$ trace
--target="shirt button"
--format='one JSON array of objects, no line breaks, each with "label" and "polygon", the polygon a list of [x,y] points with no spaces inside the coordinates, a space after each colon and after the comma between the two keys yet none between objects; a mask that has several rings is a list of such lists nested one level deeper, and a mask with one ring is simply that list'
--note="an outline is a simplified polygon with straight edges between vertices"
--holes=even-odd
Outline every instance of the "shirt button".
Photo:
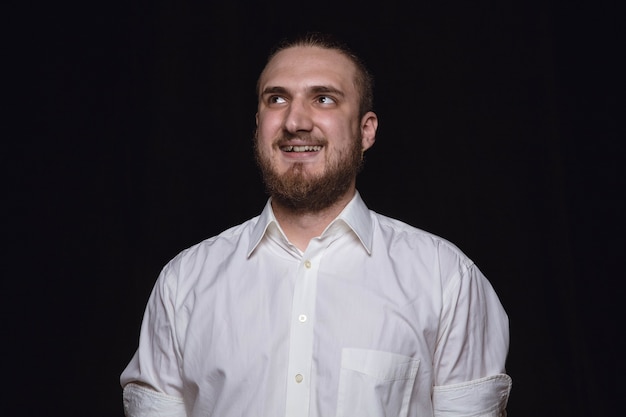
[{"label": "shirt button", "polygon": [[307,316],[303,314],[300,314],[298,318],[300,322],[305,322],[307,320]]},{"label": "shirt button", "polygon": [[299,374],[298,373],[295,377],[295,381],[298,383],[301,383],[303,380],[303,375]]},{"label": "shirt button", "polygon": [[311,262],[308,260],[307,259],[304,263],[305,267],[308,269],[312,268],[311,267]]}]

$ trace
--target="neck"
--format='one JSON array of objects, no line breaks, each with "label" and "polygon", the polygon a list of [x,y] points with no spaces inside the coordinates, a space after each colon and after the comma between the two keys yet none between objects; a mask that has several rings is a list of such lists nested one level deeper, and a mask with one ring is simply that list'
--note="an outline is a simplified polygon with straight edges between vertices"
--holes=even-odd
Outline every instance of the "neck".
[{"label": "neck", "polygon": [[286,206],[281,204],[276,200],[272,200],[272,209],[277,220],[290,242],[302,251],[305,251],[311,239],[320,235],[326,228],[341,212],[354,196],[356,189],[351,189],[329,207],[315,212],[309,211],[294,210]]}]

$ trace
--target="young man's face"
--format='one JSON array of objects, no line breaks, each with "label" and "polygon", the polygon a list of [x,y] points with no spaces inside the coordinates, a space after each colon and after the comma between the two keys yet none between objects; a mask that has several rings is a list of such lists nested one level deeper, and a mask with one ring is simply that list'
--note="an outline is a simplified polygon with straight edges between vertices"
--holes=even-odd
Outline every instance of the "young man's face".
[{"label": "young man's face", "polygon": [[280,52],[269,62],[261,76],[257,117],[256,154],[267,185],[273,197],[293,207],[309,211],[314,211],[325,208],[353,189],[356,176],[361,164],[362,153],[373,144],[377,122],[375,114],[370,112],[359,119],[359,96],[355,83],[355,65],[347,58],[337,51],[313,47],[293,47]]}]

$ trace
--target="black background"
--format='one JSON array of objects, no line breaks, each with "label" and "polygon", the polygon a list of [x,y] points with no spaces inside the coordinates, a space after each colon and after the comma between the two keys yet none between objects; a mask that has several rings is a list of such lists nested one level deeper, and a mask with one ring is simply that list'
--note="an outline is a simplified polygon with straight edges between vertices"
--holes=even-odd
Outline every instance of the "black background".
[{"label": "black background", "polygon": [[624,330],[620,281],[624,279],[624,178],[621,144],[624,140],[623,17],[615,2],[578,3],[489,1],[407,2],[266,2],[254,5],[242,2],[136,2],[20,3],[20,7],[4,6],[5,116],[3,163],[5,187],[5,240],[2,314],[5,376],[3,415],[122,416],[119,375],[135,351],[144,305],[161,267],[180,250],[260,213],[266,198],[252,158],[251,143],[256,108],[255,83],[268,49],[282,36],[306,30],[331,31],[346,39],[366,60],[376,77],[376,108],[380,123],[377,144],[366,154],[367,164],[356,185],[370,208],[450,239],[475,260],[498,292],[511,320],[511,344],[507,369],[515,382],[508,406],[510,416],[614,416],[624,388]]}]

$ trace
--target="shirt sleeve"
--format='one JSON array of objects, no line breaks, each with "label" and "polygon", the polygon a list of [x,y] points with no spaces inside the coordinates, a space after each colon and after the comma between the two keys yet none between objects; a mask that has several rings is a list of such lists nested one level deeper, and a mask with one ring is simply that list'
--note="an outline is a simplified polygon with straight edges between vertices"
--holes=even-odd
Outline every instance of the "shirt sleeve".
[{"label": "shirt sleeve", "polygon": [[443,308],[434,359],[434,379],[433,402],[437,416],[504,416],[511,384],[510,377],[504,373],[509,344],[509,328],[508,317],[492,286],[475,264],[462,256],[452,256],[441,262],[441,269],[443,280]]},{"label": "shirt sleeve", "polygon": [[433,396],[434,417],[502,417],[506,416],[506,407],[511,387],[511,379],[508,375],[502,374],[496,375],[471,381],[465,383],[434,387]]},{"label": "shirt sleeve", "polygon": [[[175,316],[176,306],[176,292],[177,280],[170,263],[162,271],[150,295],[144,315],[141,327],[138,348],[130,362],[120,376],[120,382],[124,389],[124,401],[132,411],[128,416],[139,416],[148,415],[141,409],[152,410],[152,415],[174,416],[180,414],[169,414],[165,411],[178,399],[182,402],[183,392],[182,381],[180,369],[182,361],[178,342]],[[156,414],[157,409],[162,404],[164,414]]]},{"label": "shirt sleeve", "polygon": [[123,393],[123,400],[124,412],[127,417],[186,417],[187,415],[182,399],[177,397],[173,397],[139,385],[134,383],[129,383],[125,385]]}]

